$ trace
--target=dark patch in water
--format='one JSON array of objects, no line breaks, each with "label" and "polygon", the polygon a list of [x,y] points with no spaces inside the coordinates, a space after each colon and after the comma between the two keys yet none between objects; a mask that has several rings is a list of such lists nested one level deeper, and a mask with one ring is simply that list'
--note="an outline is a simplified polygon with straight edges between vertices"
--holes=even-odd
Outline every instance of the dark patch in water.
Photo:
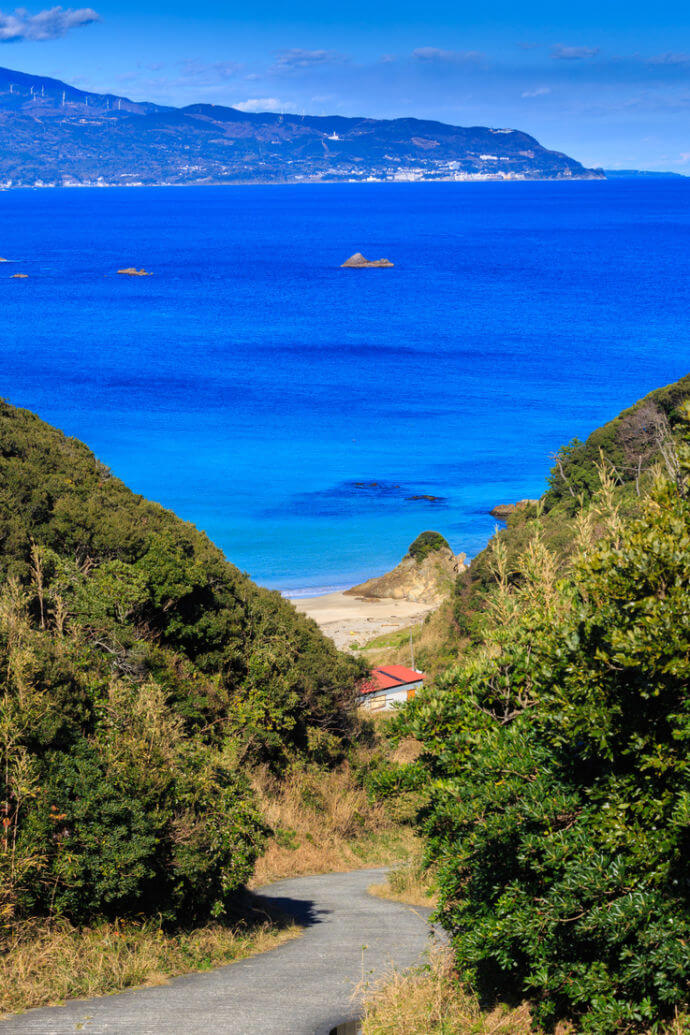
[{"label": "dark patch in water", "polygon": [[[424,492],[423,488],[388,481],[366,480],[351,480],[337,484],[327,489],[295,495],[287,505],[287,509],[290,514],[297,516],[332,518],[354,515],[379,510],[382,506],[391,507],[408,506],[415,503],[427,509],[447,509],[449,504],[447,498]],[[279,508],[284,513],[286,508]]]}]

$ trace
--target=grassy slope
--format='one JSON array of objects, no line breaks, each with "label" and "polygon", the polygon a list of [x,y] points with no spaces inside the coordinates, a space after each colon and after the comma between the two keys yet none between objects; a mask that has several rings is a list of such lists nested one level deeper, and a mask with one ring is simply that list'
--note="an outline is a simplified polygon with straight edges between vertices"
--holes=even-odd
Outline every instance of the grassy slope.
[{"label": "grassy slope", "polygon": [[216,923],[171,932],[155,921],[117,923],[101,921],[86,929],[75,927],[66,922],[34,923],[16,930],[10,943],[0,957],[0,1016],[42,1006],[57,1005],[68,999],[101,996],[128,989],[162,984],[174,976],[224,965],[270,950],[299,935],[301,930],[295,923],[283,918],[268,918],[258,902],[254,917],[248,912],[246,920],[229,925]]},{"label": "grassy slope", "polygon": [[[690,374],[677,382],[654,391],[607,423],[593,431],[584,443],[575,441],[560,450],[549,478],[549,488],[540,501],[543,508],[540,518],[545,543],[560,556],[567,559],[572,548],[575,517],[581,503],[587,508],[600,485],[598,466],[602,460],[616,480],[615,496],[623,514],[633,514],[637,507],[638,493],[636,481],[643,487],[654,465],[664,463],[661,446],[673,441],[680,404],[690,398]],[[522,551],[530,536],[538,508],[533,505],[518,510],[508,518],[507,527],[497,534],[506,547],[509,562]],[[475,558],[458,594],[465,601],[471,601],[473,591],[484,589],[491,581],[491,551],[487,548]]]}]

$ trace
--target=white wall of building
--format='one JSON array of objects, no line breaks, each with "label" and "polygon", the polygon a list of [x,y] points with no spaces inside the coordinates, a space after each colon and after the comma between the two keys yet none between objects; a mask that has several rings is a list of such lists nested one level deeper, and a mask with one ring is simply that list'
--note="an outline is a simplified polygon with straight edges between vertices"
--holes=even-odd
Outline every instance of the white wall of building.
[{"label": "white wall of building", "polygon": [[417,689],[421,688],[423,680],[417,682],[369,692],[365,695],[361,707],[370,710],[387,710],[405,702],[413,697]]}]

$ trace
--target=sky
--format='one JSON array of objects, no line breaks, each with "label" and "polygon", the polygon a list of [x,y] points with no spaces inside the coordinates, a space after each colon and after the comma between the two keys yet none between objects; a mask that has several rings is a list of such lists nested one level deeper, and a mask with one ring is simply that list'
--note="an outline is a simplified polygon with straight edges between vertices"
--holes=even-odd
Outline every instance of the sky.
[{"label": "sky", "polygon": [[586,0],[574,2],[492,0],[491,5],[453,0],[350,0],[345,4],[317,0],[255,0],[251,3],[170,0],[164,8],[146,0],[93,0],[94,7],[0,8],[0,66],[60,78],[80,88],[179,106],[199,102],[233,105],[249,111],[279,110],[303,113],[432,118],[456,124],[517,128],[533,134],[547,147],[566,152],[589,166],[668,170],[690,174],[690,3]]}]

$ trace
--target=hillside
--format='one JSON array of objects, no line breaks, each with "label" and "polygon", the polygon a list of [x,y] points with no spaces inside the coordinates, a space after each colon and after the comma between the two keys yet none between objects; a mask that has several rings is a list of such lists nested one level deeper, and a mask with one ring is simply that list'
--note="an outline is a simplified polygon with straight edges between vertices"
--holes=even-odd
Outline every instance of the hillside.
[{"label": "hillside", "polygon": [[[577,519],[582,510],[591,511],[593,498],[601,490],[601,466],[611,476],[613,497],[623,516],[634,516],[639,509],[641,495],[651,482],[653,469],[659,465],[672,477],[676,466],[675,451],[684,425],[681,413],[682,405],[690,399],[690,374],[678,381],[653,391],[613,419],[591,433],[584,443],[576,439],[559,449],[548,480],[549,488],[538,503],[518,508],[507,519],[506,527],[499,532],[495,540],[506,552],[507,565],[510,570],[532,535],[537,519],[545,543],[564,564],[573,552]],[[493,582],[492,568],[495,542],[475,557],[468,572],[457,584],[456,616],[471,614],[481,606],[481,595]]]},{"label": "hillside", "polygon": [[249,880],[268,831],[247,778],[248,765],[261,763],[277,774],[296,759],[327,761],[342,757],[353,727],[357,684],[364,667],[342,654],[279,594],[258,588],[195,528],[129,490],[78,441],[66,437],[29,412],[0,403],[0,737],[0,916],[4,925],[40,915],[87,921],[95,916],[157,916],[172,920],[223,917],[230,895]]},{"label": "hillside", "polygon": [[0,182],[10,185],[106,183],[110,184],[201,183],[336,180],[492,177],[497,178],[595,178],[603,175],[558,152],[547,150],[534,138],[519,130],[453,126],[438,122],[405,118],[388,120],[267,113],[249,113],[228,107],[198,104],[180,109],[133,101],[117,95],[86,93],[59,81],[2,68],[0,72]]},{"label": "hillside", "polygon": [[[428,975],[414,974],[381,994],[382,1009],[365,1031],[386,1030],[386,1010],[431,992],[448,1007],[448,1031],[470,1030],[449,1018],[467,1008],[483,1031],[480,1004],[524,1005],[513,1015],[519,1031],[569,1030],[607,1035],[688,1030],[690,768],[687,751],[690,728],[690,376],[650,394],[581,442],[574,441],[558,452],[548,490],[538,504],[517,509],[460,581],[455,605],[456,659],[393,720],[396,736],[417,740],[418,757],[386,775],[389,788],[415,788],[426,796],[417,817],[439,898],[437,918],[449,935],[449,958]],[[411,1022],[404,1030],[428,1030]]]},{"label": "hillside", "polygon": [[603,525],[591,501],[600,488],[601,452],[612,481],[612,496],[623,517],[633,517],[639,510],[641,495],[651,482],[653,469],[660,464],[665,471],[679,440],[682,424],[680,408],[690,397],[690,374],[677,382],[654,391],[590,434],[585,443],[575,440],[560,449],[549,478],[549,488],[540,501],[526,501],[506,515],[506,523],[467,567],[460,567],[450,597],[420,625],[374,639],[368,644],[367,659],[376,664],[409,662],[410,635],[418,663],[428,674],[439,675],[463,653],[469,642],[481,641],[485,623],[486,600],[495,586],[496,549],[503,551],[508,579],[517,580],[518,561],[538,527],[544,544],[551,550],[559,568],[566,568],[576,544],[578,517],[588,513],[594,535],[603,533]]}]

